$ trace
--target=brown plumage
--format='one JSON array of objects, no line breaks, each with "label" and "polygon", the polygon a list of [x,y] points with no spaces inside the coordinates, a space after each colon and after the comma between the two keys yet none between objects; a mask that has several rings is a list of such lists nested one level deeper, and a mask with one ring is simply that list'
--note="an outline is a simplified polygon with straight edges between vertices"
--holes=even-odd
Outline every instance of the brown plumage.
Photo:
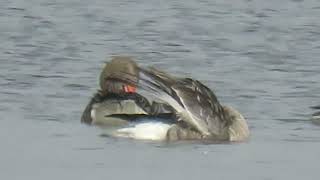
[{"label": "brown plumage", "polygon": [[249,131],[245,120],[241,114],[233,108],[221,105],[213,92],[207,87],[199,81],[188,78],[176,78],[162,71],[160,71],[154,68],[139,68],[141,73],[145,76],[141,76],[140,87],[144,88],[150,94],[157,98],[158,98],[172,106],[176,111],[179,120],[183,121],[190,127],[179,127],[179,125],[174,126],[174,129],[168,130],[168,135],[173,134],[175,135],[181,133],[177,137],[184,139],[199,139],[226,140],[230,140],[237,141],[246,139],[249,135]]}]

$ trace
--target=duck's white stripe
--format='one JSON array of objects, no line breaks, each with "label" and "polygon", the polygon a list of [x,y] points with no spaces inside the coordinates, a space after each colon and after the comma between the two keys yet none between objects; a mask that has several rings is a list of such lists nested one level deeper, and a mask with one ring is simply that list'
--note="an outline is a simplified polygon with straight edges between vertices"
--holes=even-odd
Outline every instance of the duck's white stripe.
[{"label": "duck's white stripe", "polygon": [[161,122],[145,122],[134,125],[133,127],[122,128],[117,130],[113,133],[114,136],[119,137],[131,138],[135,139],[146,140],[165,140],[166,138],[167,133],[168,129],[172,126],[170,124],[166,124]]}]

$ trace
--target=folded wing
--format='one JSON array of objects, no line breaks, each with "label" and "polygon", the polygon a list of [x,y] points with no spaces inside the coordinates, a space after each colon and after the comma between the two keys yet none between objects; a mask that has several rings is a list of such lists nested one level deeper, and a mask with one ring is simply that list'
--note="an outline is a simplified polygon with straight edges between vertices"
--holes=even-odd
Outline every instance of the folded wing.
[{"label": "folded wing", "polygon": [[140,68],[141,73],[146,76],[141,76],[140,86],[158,98],[166,102],[170,105],[176,110],[177,114],[181,119],[204,135],[220,135],[225,128],[229,122],[225,117],[223,109],[219,102],[217,98],[211,90],[200,82],[196,80],[189,78],[177,78],[170,75],[164,72],[158,70],[154,68]]}]

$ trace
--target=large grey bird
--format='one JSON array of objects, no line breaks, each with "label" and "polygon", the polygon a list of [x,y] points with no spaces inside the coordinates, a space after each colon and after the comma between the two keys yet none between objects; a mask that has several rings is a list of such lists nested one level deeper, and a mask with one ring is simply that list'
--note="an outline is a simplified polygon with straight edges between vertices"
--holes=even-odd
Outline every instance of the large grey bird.
[{"label": "large grey bird", "polygon": [[245,119],[238,111],[231,107],[221,105],[213,92],[207,87],[199,81],[189,78],[178,78],[156,69],[152,67],[146,68],[139,67],[141,75],[139,86],[144,89],[146,94],[155,98],[159,99],[174,108],[177,119],[177,123],[171,125],[166,134],[167,140],[195,140],[200,139],[204,140],[225,141],[241,141],[246,140],[249,136],[249,131],[247,123]]}]

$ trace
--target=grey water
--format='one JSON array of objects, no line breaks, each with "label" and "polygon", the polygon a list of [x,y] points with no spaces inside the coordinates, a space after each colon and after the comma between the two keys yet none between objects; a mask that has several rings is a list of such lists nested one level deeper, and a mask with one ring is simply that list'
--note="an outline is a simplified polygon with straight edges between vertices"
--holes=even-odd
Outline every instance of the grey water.
[{"label": "grey water", "polygon": [[[75,0],[0,0],[0,179],[156,179],[241,179],[282,180],[319,179],[320,145],[320,126],[311,121],[311,115],[317,111],[309,107],[320,105],[320,0],[239,0],[235,1],[219,0],[161,0],[93,0],[89,1]],[[101,135],[101,129],[80,124],[80,116],[89,99],[98,87],[98,76],[103,65],[113,55],[131,55],[142,66],[152,65],[179,76],[187,76],[200,80],[215,92],[222,104],[227,104],[237,108],[247,119],[252,133],[248,142],[225,144],[180,143],[169,144],[145,142],[110,138]]]}]

